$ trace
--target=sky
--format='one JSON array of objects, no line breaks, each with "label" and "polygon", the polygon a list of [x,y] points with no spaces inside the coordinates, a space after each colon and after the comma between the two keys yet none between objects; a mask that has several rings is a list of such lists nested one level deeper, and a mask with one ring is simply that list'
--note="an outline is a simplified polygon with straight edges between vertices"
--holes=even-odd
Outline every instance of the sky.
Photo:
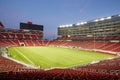
[{"label": "sky", "polygon": [[57,28],[61,25],[71,24],[75,24],[79,22],[82,22],[92,20],[98,18],[110,16],[118,14],[120,14],[120,0],[0,0],[0,20],[4,25],[7,28],[19,29],[20,22],[22,22],[26,23],[29,21],[33,22],[33,24],[44,25],[44,39],[53,39],[57,37]]}]

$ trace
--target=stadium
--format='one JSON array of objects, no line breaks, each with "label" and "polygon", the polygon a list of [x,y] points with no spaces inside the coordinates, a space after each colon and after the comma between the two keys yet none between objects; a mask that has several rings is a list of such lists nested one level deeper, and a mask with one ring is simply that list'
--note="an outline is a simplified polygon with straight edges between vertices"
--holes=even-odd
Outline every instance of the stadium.
[{"label": "stadium", "polygon": [[11,29],[5,28],[1,21],[0,24],[0,79],[5,80],[120,80],[120,14],[115,15],[96,19],[84,22],[82,22],[74,24],[60,25],[58,28],[58,36],[56,39],[52,40],[43,40],[44,30],[44,26],[42,25],[33,24],[32,22],[24,23],[20,23],[20,29]]}]

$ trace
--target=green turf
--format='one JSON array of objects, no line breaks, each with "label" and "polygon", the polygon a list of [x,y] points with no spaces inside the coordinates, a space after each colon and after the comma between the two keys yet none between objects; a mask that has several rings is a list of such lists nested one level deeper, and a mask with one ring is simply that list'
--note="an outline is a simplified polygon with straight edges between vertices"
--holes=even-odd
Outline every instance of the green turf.
[{"label": "green turf", "polygon": [[28,64],[31,64],[35,66],[41,66],[43,68],[61,67],[69,67],[77,65],[89,63],[93,61],[100,60],[108,58],[112,58],[116,56],[106,54],[102,54],[97,52],[86,51],[74,49],[66,48],[58,47],[54,47],[44,46],[42,47],[14,47],[8,48],[8,52],[10,53],[11,57],[20,61],[24,62]]}]

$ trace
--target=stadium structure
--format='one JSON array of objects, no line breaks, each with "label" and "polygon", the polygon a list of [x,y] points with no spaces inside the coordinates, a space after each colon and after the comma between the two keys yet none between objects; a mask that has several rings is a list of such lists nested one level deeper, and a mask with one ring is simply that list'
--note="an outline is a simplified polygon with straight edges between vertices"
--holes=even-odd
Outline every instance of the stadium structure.
[{"label": "stadium structure", "polygon": [[[76,24],[60,25],[58,28],[58,40],[76,41],[85,42],[86,44],[86,41],[88,45],[92,45],[90,46],[84,46],[86,47],[81,46],[82,48],[93,49],[102,51],[106,51],[108,52],[109,50],[111,54],[112,52],[116,54],[117,51],[119,54],[119,46],[120,44],[119,44],[120,40],[120,15],[114,15],[112,16],[100,18],[97,19],[84,22],[81,22]],[[111,47],[106,47],[109,46],[110,46],[111,44]],[[118,45],[118,46],[115,47],[115,45]],[[114,48],[113,46],[114,44]]]},{"label": "stadium structure", "polygon": [[[116,15],[100,18],[97,19],[84,22],[76,23],[78,24],[60,25],[58,28],[58,35],[57,39],[53,40],[43,40],[43,25],[40,25],[32,24],[32,22],[24,23],[20,23],[20,29],[6,29],[4,25],[0,21],[0,80],[120,80],[120,14]],[[22,51],[16,50],[17,48],[14,47],[31,47],[40,47],[51,46],[56,48],[57,47],[68,48],[77,50],[76,52],[81,50],[83,51],[98,52],[101,54],[111,55],[115,57],[107,59],[109,58],[97,61],[93,61],[85,64],[77,65],[72,66],[64,68],[58,67],[60,68],[54,68],[44,69],[41,67],[37,68],[35,67],[27,66],[29,65],[18,60],[14,59],[15,55],[11,55],[10,53],[14,51],[13,50],[9,51],[10,48],[15,48],[15,49],[16,51],[15,53],[19,52],[19,54],[23,54],[23,57],[30,61],[22,52],[23,50]],[[85,57],[86,53],[82,54],[82,58],[88,59]],[[50,55],[48,53],[48,57],[44,60],[46,61]],[[94,56],[96,58],[100,56],[96,55],[96,57]],[[41,58],[40,56],[39,60],[40,62]],[[68,53],[64,53],[63,55],[64,55]],[[67,57],[70,56],[69,53]],[[69,58],[73,60],[75,59]],[[58,64],[59,66],[59,63],[55,63]],[[45,52],[41,53],[44,54],[44,53]],[[22,56],[21,59],[23,59]],[[34,52],[32,55],[33,56]]]}]

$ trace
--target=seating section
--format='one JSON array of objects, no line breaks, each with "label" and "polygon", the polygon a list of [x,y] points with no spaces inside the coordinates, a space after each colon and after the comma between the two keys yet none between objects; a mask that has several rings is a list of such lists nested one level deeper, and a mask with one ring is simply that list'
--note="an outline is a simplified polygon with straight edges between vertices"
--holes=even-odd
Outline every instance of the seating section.
[{"label": "seating section", "polygon": [[50,41],[44,40],[46,41],[40,40],[0,40],[0,45],[5,46],[20,46],[21,43],[25,44],[25,46],[44,46],[42,45],[46,46],[44,45],[60,46],[75,47],[83,49],[85,49],[94,50],[92,49],[102,50],[114,52],[120,52],[120,42],[87,42],[73,41]]},{"label": "seating section", "polygon": [[93,40],[92,41],[94,40],[99,41],[103,40],[101,41],[108,40],[119,40],[120,38],[120,36],[70,36],[72,37],[68,36],[61,36],[63,37],[58,37],[57,40],[67,40],[80,41],[86,41],[84,40],[89,41]]},{"label": "seating section", "polygon": [[[120,77],[116,75],[112,74],[111,75],[105,74],[101,74],[93,72],[88,71],[84,71],[82,70],[83,68],[82,66],[80,70],[80,67],[76,69],[52,69],[48,70],[36,69],[26,67],[20,64],[8,59],[4,57],[0,56],[0,79],[5,80],[97,80],[95,79],[100,80],[116,80],[120,79]],[[120,58],[119,59],[120,61]]]},{"label": "seating section", "polygon": [[[40,33],[36,33],[32,34],[33,33],[29,34],[17,33],[10,33],[4,32],[0,32],[0,39],[15,39],[24,40],[22,39],[27,40],[36,40],[40,39],[38,40],[42,39],[42,36],[40,36]],[[41,34],[42,34],[42,33],[41,32]]]},{"label": "seating section", "polygon": [[6,72],[15,71],[13,70],[17,71],[17,69],[24,67],[23,65],[15,62],[4,57],[0,56],[0,72]]},{"label": "seating section", "polygon": [[[63,36],[65,37],[58,39],[62,41],[54,40],[56,41],[41,40],[39,40],[43,37],[37,34],[39,33],[32,32],[35,34],[31,34],[15,33],[16,34],[11,33],[1,32],[0,35],[0,42],[1,42],[0,44],[3,46],[8,46],[6,45],[13,46],[21,46],[19,45],[24,44],[26,46],[38,46],[47,45],[62,46],[67,46],[76,47],[84,49],[96,49],[108,51],[115,52],[120,52],[120,42],[109,42],[111,41],[107,42],[102,40],[118,40],[120,39],[120,36],[100,36],[92,37],[94,36],[90,37],[80,37],[78,36],[69,38],[71,37],[66,38],[68,37],[67,36]],[[97,40],[101,40],[102,41],[93,41],[91,40],[93,39]],[[70,39],[74,41],[67,41],[65,40]],[[88,40],[88,41],[84,41],[84,40]],[[89,41],[90,39],[91,41]],[[64,40],[61,40],[62,39]]]},{"label": "seating section", "polygon": [[53,41],[48,45],[61,46],[65,46],[72,47],[76,47],[84,49],[94,50],[92,49],[102,50],[114,52],[120,52],[120,42],[90,42],[82,41],[84,42],[78,41]]},{"label": "seating section", "polygon": [[[89,64],[82,66],[76,66],[72,68],[64,69],[55,69],[45,70],[33,68],[30,68],[22,64],[16,62],[7,58],[0,56],[0,80],[2,79],[3,80],[120,80],[120,57],[112,59],[100,61],[100,62]],[[0,35],[0,46],[6,47],[17,46],[60,46],[76,48],[82,49],[103,51],[107,51],[111,52],[118,53],[120,52],[120,42],[111,42],[108,40],[112,39],[116,40],[120,39],[120,36],[108,36],[90,37],[70,37],[64,36],[63,38],[59,38],[56,40],[41,40],[42,36],[36,34],[40,34],[36,32],[31,32],[34,34],[24,34],[20,32],[15,33],[11,33],[1,32]],[[103,41],[103,39],[106,39],[106,41]],[[95,40],[97,41],[93,41],[93,39]],[[100,40],[102,41],[99,41]]]},{"label": "seating section", "polygon": [[103,74],[116,75],[120,76],[120,57],[117,58],[106,60],[101,61],[96,63],[95,61],[93,64],[89,64],[87,65],[74,67],[74,69],[76,69],[82,71],[92,72],[97,73]]}]

